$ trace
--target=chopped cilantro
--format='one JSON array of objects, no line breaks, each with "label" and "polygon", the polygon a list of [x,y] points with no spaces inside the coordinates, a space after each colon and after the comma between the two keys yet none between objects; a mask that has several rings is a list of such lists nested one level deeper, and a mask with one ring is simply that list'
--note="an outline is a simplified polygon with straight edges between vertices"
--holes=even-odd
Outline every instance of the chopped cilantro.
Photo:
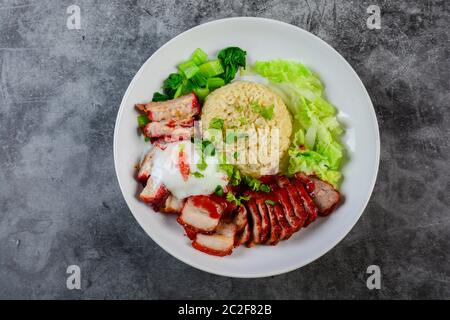
[{"label": "chopped cilantro", "polygon": [[270,200],[265,200],[265,203],[269,205],[274,206],[276,203],[274,201]]}]

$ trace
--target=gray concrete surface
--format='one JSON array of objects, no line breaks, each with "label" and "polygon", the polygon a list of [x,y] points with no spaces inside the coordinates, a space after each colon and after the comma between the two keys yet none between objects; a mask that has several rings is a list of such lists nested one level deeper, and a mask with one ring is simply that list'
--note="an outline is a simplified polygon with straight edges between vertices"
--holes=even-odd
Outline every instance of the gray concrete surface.
[{"label": "gray concrete surface", "polygon": [[[76,1],[0,0],[0,298],[65,299],[140,298],[269,298],[273,299],[450,298],[449,62],[449,1],[217,1]],[[291,273],[266,279],[242,280],[214,276],[194,269],[176,260],[159,248],[143,231],[131,215],[121,195],[114,172],[112,146],[115,116],[123,94],[136,71],[157,48],[179,33],[201,23],[230,16],[258,16],[278,19],[307,29],[332,45],[348,60],[361,77],[373,100],[380,126],[382,151],[379,177],[371,200],[361,220],[341,243],[318,261]],[[66,267],[71,264],[80,265],[82,272],[82,290],[69,291],[66,287]],[[365,284],[367,265],[378,264],[382,272],[382,289],[370,291]],[[377,3],[382,9],[382,30],[368,30],[366,7]],[[65,9],[73,3],[81,7],[81,30],[67,30]]]}]

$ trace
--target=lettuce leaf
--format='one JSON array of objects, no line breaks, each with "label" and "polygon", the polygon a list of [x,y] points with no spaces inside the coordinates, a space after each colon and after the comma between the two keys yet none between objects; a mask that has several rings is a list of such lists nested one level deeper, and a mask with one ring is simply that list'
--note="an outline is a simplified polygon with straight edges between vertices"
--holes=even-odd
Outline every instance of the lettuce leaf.
[{"label": "lettuce leaf", "polygon": [[324,98],[324,87],[318,76],[302,64],[292,60],[272,60],[270,61],[257,61],[252,68],[254,72],[268,79],[270,87],[282,97],[293,117],[293,137],[289,152],[289,159],[288,174],[292,175],[301,171],[309,174],[313,174],[337,187],[342,177],[340,170],[344,156],[345,151],[339,140],[344,131],[337,118],[335,107]]}]

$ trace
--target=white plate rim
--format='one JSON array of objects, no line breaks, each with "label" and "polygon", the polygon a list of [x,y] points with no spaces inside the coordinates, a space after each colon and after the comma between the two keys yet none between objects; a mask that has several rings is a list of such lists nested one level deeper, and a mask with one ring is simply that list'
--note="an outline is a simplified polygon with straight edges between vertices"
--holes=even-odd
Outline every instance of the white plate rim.
[{"label": "white plate rim", "polygon": [[[362,81],[356,72],[343,56],[330,45],[317,36],[297,26],[277,20],[259,17],[233,17],[220,19],[204,23],[187,30],[174,37],[159,48],[145,61],[133,78],[128,87],[122,99],[116,119],[113,139],[113,151],[114,163],[116,175],[122,195],[130,211],[138,223],[144,231],[155,243],[172,256],[190,266],[203,271],[220,276],[239,278],[260,278],[279,275],[296,270],[311,263],[327,253],[343,240],[348,233],[352,230],[365,210],[371,198],[377,179],[379,169],[380,155],[380,137],[378,121],[373,104],[367,91]],[[170,248],[161,243],[145,230],[131,209],[131,206],[125,196],[118,171],[117,141],[119,124],[124,108],[125,103],[137,80],[145,68],[147,64],[151,63],[153,57],[160,51],[171,43],[176,41],[188,32],[193,32],[201,28],[205,28],[211,25],[234,21],[244,21],[255,21],[283,25],[286,27],[294,29],[298,32],[305,33],[309,36],[320,42],[334,52],[341,62],[346,65],[355,77],[365,96],[366,101],[371,108],[368,108],[367,112],[371,113],[375,136],[375,159],[372,177],[366,200],[362,208],[354,222],[348,230],[343,231],[334,241],[311,257],[295,265],[284,268],[280,268],[271,272],[252,273],[251,275],[246,275],[230,272],[218,272],[206,266],[198,264],[191,260],[189,261],[180,256]]]}]

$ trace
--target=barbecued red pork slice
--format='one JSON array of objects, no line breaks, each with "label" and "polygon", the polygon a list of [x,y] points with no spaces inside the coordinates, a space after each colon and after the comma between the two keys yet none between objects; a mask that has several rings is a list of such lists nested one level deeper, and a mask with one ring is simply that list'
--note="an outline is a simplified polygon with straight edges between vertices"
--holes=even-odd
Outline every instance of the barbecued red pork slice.
[{"label": "barbecued red pork slice", "polygon": [[278,201],[283,209],[286,219],[289,223],[294,232],[298,231],[302,226],[301,221],[295,214],[294,210],[291,204],[288,193],[286,189],[279,189],[274,191],[274,195],[278,198]]},{"label": "barbecued red pork slice", "polygon": [[276,216],[278,220],[280,227],[281,227],[280,240],[286,240],[290,238],[295,231],[294,230],[290,225],[286,218],[282,208],[277,202],[276,204],[273,208]]},{"label": "barbecued red pork slice", "polygon": [[244,230],[239,234],[236,237],[234,246],[237,247],[241,245],[245,244],[250,240],[251,236],[251,229],[249,224],[247,223],[245,226]]},{"label": "barbecued red pork slice", "polygon": [[209,196],[200,195],[190,197],[186,202],[178,219],[178,221],[181,225],[186,226],[198,232],[204,232],[208,233],[214,231],[218,225],[224,210],[224,207]]},{"label": "barbecued red pork slice", "polygon": [[159,211],[159,210],[164,204],[166,200],[170,193],[162,183],[153,181],[154,180],[150,177],[147,182],[146,186],[140,194],[139,199],[151,205],[155,211]]},{"label": "barbecued red pork slice", "polygon": [[237,208],[235,215],[233,219],[233,222],[236,226],[236,234],[234,246],[237,247],[249,241],[251,232],[250,229],[247,216],[248,215],[246,207],[242,205]]},{"label": "barbecued red pork slice", "polygon": [[251,235],[250,239],[247,243],[247,247],[252,247],[257,244],[260,243],[261,235],[261,217],[254,199],[250,199],[247,203],[247,210],[249,213],[248,218],[249,216],[249,221],[251,229]]},{"label": "barbecued red pork slice", "polygon": [[340,200],[340,193],[331,185],[326,182],[312,176],[312,180],[315,186],[312,198],[314,202],[319,210],[319,213],[323,216],[329,215],[336,207]]},{"label": "barbecued red pork slice", "polygon": [[179,199],[174,196],[170,194],[167,198],[163,206],[162,208],[161,206],[160,212],[168,213],[172,213],[179,214],[183,208],[184,204],[184,201]]},{"label": "barbecued red pork slice", "polygon": [[280,238],[282,230],[282,229],[278,221],[278,219],[276,215],[274,205],[268,204],[266,203],[267,210],[269,215],[271,226],[270,231],[270,235],[266,242],[266,244],[271,245],[275,245],[281,240]]},{"label": "barbecued red pork slice", "polygon": [[219,256],[223,256],[230,255],[234,247],[234,244],[236,232],[236,226],[232,223],[221,222],[217,227],[216,231],[212,234],[208,235],[202,234],[197,234],[192,246],[196,249],[211,255]]},{"label": "barbecued red pork slice", "polygon": [[313,200],[319,211],[322,216],[325,216],[329,214],[333,211],[340,200],[340,194],[332,185],[313,176],[308,176],[303,173],[298,173],[294,176],[303,183],[306,187],[306,189]]},{"label": "barbecued red pork slice", "polygon": [[175,99],[171,100],[162,102],[151,102],[147,104],[140,104],[136,105],[136,108],[141,111],[146,113],[148,118],[152,121],[161,121],[173,119],[174,120],[180,120],[190,118],[195,116],[200,113],[200,104],[197,96],[193,93]]},{"label": "barbecued red pork slice", "polygon": [[304,226],[308,226],[308,225],[316,220],[318,214],[318,210],[316,206],[308,193],[301,182],[297,179],[293,179],[294,184],[296,187],[302,200],[304,209],[308,215],[308,218]]},{"label": "barbecued red pork slice", "polygon": [[242,205],[237,208],[236,213],[233,219],[233,223],[236,225],[238,234],[239,233],[242,232],[248,223],[247,215],[247,211],[245,207],[245,206]]},{"label": "barbecued red pork slice", "polygon": [[264,243],[268,240],[270,233],[271,223],[268,210],[265,203],[264,199],[261,197],[257,197],[255,200],[257,207],[261,217],[261,226],[260,243]]},{"label": "barbecued red pork slice", "polygon": [[155,151],[153,148],[144,156],[139,166],[139,169],[137,177],[138,181],[139,181],[144,184],[145,183],[146,183],[150,176],[152,168],[153,162],[153,158]]},{"label": "barbecued red pork slice", "polygon": [[303,206],[303,203],[294,185],[290,182],[288,178],[284,176],[277,176],[277,183],[279,187],[283,188],[287,191],[289,199],[293,208],[295,214],[299,220],[300,229],[304,225],[308,218],[308,215]]}]

